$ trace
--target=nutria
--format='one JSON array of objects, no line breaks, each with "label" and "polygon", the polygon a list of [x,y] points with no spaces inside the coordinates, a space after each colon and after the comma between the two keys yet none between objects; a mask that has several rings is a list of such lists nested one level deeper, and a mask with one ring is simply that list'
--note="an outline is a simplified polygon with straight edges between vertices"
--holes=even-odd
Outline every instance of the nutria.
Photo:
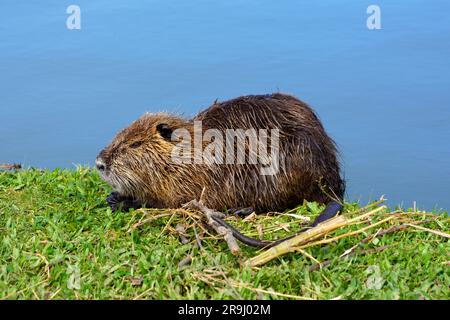
[{"label": "nutria", "polygon": [[[147,113],[119,133],[108,147],[101,151],[96,160],[96,165],[102,176],[115,190],[107,200],[114,211],[120,202],[126,207],[137,207],[143,204],[150,207],[163,208],[176,208],[193,199],[200,199],[208,207],[217,210],[251,208],[257,212],[282,211],[296,206],[306,200],[330,204],[313,224],[318,223],[336,214],[342,208],[338,203],[344,196],[345,184],[341,177],[337,151],[334,141],[328,136],[314,111],[305,103],[290,95],[277,94],[244,96],[223,102],[216,102],[193,118],[188,119],[164,113]],[[173,156],[181,141],[179,132],[187,134],[195,141],[194,124],[201,122],[200,137],[209,129],[214,129],[228,137],[227,129],[252,129],[278,130],[278,145],[269,145],[267,153],[278,156],[279,165],[273,174],[261,174],[261,163],[236,163],[237,155],[228,163],[217,163],[210,160],[218,149],[209,156],[195,154],[196,145],[190,141],[180,145],[192,147],[179,158]],[[266,164],[274,162],[275,157],[256,154],[256,158]],[[243,150],[247,159],[252,151],[249,140],[244,139]],[[203,151],[213,139],[199,143]],[[276,139],[268,134],[267,145]],[[237,143],[233,148],[233,152],[237,150]],[[187,156],[193,159],[185,162]]]}]

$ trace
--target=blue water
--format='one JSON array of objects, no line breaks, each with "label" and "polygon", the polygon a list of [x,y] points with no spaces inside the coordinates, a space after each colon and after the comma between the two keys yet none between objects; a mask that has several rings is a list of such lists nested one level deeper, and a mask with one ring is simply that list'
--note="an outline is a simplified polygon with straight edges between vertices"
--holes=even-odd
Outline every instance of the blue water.
[{"label": "blue water", "polygon": [[[167,111],[193,115],[216,99],[223,100],[241,95],[279,91],[291,93],[310,104],[317,112],[327,130],[340,146],[348,188],[347,199],[365,202],[385,194],[391,205],[412,206],[414,200],[419,208],[450,208],[450,1],[375,1],[381,8],[382,30],[368,30],[366,25],[368,1],[285,1],[231,1],[56,0],[38,1],[0,0],[0,163],[22,162],[25,166],[73,168],[74,164],[93,164],[96,153],[112,139],[116,132],[146,111]],[[66,9],[71,3],[81,7],[81,30],[68,30]]]}]

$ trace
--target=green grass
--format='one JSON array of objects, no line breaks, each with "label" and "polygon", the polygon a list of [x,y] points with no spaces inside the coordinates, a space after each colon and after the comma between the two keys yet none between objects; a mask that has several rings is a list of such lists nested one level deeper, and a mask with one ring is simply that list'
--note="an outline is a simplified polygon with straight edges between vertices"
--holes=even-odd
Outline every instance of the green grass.
[{"label": "green grass", "polygon": [[[320,261],[331,260],[331,264],[317,271],[308,271],[314,261],[300,253],[292,253],[274,260],[258,269],[242,268],[221,239],[206,237],[202,240],[203,250],[194,246],[195,240],[183,246],[173,229],[184,217],[161,217],[130,232],[128,228],[142,218],[143,213],[139,211],[113,214],[104,201],[110,190],[96,173],[87,168],[71,170],[0,172],[0,298],[13,299],[130,299],[138,297],[145,299],[278,299],[284,297],[261,290],[316,299],[450,299],[449,284],[449,240],[444,237],[415,229],[408,229],[378,237],[369,243],[358,244],[364,235],[346,238],[332,244],[304,249],[308,254]],[[360,251],[390,245],[386,250],[375,253],[357,254],[347,258],[338,257],[355,244]],[[448,232],[450,219],[441,213],[439,220],[421,226]],[[296,208],[295,213],[310,216],[316,215],[323,207],[310,203]],[[294,217],[276,216],[270,219],[263,217],[259,220],[271,225],[296,221]],[[256,230],[254,224],[231,219],[232,223],[249,233]],[[193,255],[193,262],[180,270],[177,265],[191,251]],[[256,256],[256,250],[242,246],[244,259]],[[291,226],[289,232],[277,232],[271,236],[282,236],[293,232],[297,229]],[[356,209],[358,204],[347,204],[346,210]],[[214,275],[206,284],[205,275]],[[238,287],[239,282],[248,288]],[[188,232],[192,236],[194,231],[190,228]]]}]

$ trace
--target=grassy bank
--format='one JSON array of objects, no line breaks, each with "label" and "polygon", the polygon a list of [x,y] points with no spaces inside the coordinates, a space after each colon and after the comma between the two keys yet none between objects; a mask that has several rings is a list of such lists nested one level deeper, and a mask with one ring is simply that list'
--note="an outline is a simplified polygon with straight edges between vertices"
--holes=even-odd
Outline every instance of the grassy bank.
[{"label": "grassy bank", "polygon": [[[369,241],[361,241],[370,233],[363,233],[321,246],[316,246],[285,255],[257,269],[243,268],[222,240],[206,233],[199,227],[186,229],[191,241],[182,245],[174,227],[183,220],[182,216],[166,214],[144,223],[152,215],[139,211],[113,214],[104,201],[110,190],[95,173],[83,167],[75,171],[49,171],[27,170],[15,172],[0,172],[0,298],[13,299],[112,299],[210,299],[278,299],[288,298],[311,299],[450,299],[449,241],[446,237],[428,230],[449,233],[449,218],[441,213],[438,219],[419,225],[425,229],[407,228],[379,236],[381,230],[392,226],[387,223],[373,230]],[[258,235],[257,224],[263,225],[264,237],[272,238],[288,235],[301,228],[301,221],[314,216],[323,208],[313,203],[306,203],[287,215],[261,216],[247,222],[231,217],[230,222],[254,236]],[[258,254],[257,250],[242,246],[244,260]],[[180,268],[178,264],[191,253],[192,262]],[[358,204],[346,204],[345,212],[357,210]],[[201,248],[196,247],[195,231],[201,236]],[[326,264],[321,269],[316,267],[318,262]],[[416,215],[419,220],[430,216]],[[352,254],[340,257],[350,249]],[[353,226],[340,233],[354,230]]]}]

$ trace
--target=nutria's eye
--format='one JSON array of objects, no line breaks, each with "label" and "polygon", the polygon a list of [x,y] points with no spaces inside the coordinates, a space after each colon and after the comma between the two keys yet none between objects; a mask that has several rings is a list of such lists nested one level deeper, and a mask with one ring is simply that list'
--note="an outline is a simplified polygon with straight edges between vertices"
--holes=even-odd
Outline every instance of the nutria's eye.
[{"label": "nutria's eye", "polygon": [[163,123],[156,125],[156,129],[161,136],[165,139],[170,140],[172,135],[172,128],[167,124]]},{"label": "nutria's eye", "polygon": [[138,141],[133,143],[129,146],[132,148],[136,148],[142,145],[142,141]]}]

